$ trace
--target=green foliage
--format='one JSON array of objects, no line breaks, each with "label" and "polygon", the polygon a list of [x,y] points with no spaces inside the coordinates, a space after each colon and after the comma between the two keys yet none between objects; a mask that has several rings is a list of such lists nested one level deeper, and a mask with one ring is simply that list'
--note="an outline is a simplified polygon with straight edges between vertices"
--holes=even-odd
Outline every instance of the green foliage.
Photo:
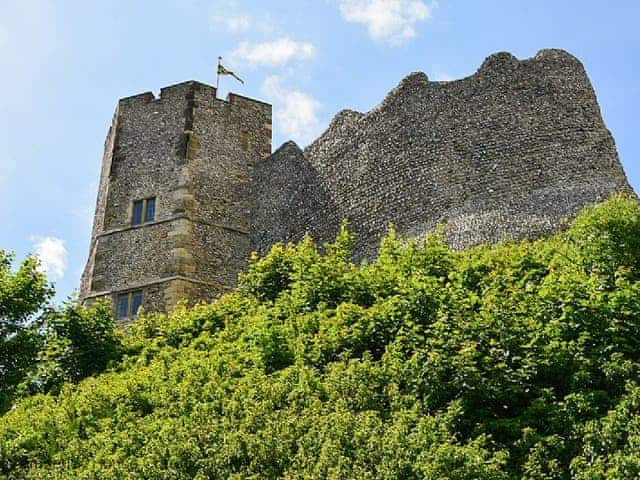
[{"label": "green foliage", "polygon": [[588,271],[610,277],[618,270],[626,270],[637,280],[640,270],[640,216],[634,196],[630,194],[619,194],[611,201],[596,207],[587,207],[583,213],[573,224],[568,238],[577,250],[574,259]]},{"label": "green foliage", "polygon": [[45,306],[53,293],[43,274],[38,271],[38,260],[34,257],[28,257],[18,266],[17,270],[12,271],[13,257],[0,249],[0,413],[7,408],[15,394],[18,386],[24,379],[36,360],[37,354],[41,345],[41,338],[33,322],[37,313]]},{"label": "green foliage", "polygon": [[584,480],[636,478],[640,477],[640,387],[636,384],[632,384],[613,410],[603,417],[589,421],[584,428],[584,440],[582,444],[580,453],[572,462],[571,469],[576,479]]},{"label": "green foliage", "polygon": [[[50,393],[28,396],[0,419],[0,475],[10,479],[122,479],[292,478],[315,479],[631,479],[640,476],[640,206],[632,197],[617,196],[602,205],[586,209],[567,231],[546,240],[451,251],[437,233],[420,242],[405,242],[392,231],[382,242],[377,260],[357,267],[348,260],[352,236],[344,227],[334,243],[319,249],[309,237],[297,245],[276,245],[265,258],[254,258],[237,291],[209,305],[177,309],[171,315],[146,315],[126,330],[123,348],[109,328],[107,311],[61,310],[48,326],[54,334],[43,354],[36,385],[46,385]],[[67,369],[65,375],[48,366],[50,361]],[[59,383],[100,372],[77,383]],[[79,356],[62,353],[71,344]],[[91,364],[91,351],[103,360]]]},{"label": "green foliage", "polygon": [[65,303],[61,308],[48,310],[43,318],[40,334],[42,338],[42,346],[38,354],[35,367],[28,377],[26,388],[33,392],[57,391],[66,382],[76,382],[88,376],[104,371],[110,362],[119,359],[122,353],[121,339],[116,330],[110,304],[106,301],[95,302],[91,307],[85,308],[73,301]]},{"label": "green foliage", "polygon": [[28,257],[21,263],[16,272],[12,271],[13,256],[0,249],[0,337],[4,338],[18,331],[22,325],[26,321],[46,303],[53,293],[46,280],[46,276],[38,271],[38,260],[34,257]]},{"label": "green foliage", "polygon": [[27,257],[14,273],[11,268],[13,257],[0,250],[0,412],[7,410],[18,397],[37,392],[57,392],[65,382],[76,382],[88,376],[104,371],[110,362],[118,360],[123,352],[121,339],[116,329],[109,302],[97,302],[90,308],[81,307],[74,301],[69,301],[61,307],[55,308],[48,304],[54,292],[43,274],[38,271],[38,260],[34,257]]}]

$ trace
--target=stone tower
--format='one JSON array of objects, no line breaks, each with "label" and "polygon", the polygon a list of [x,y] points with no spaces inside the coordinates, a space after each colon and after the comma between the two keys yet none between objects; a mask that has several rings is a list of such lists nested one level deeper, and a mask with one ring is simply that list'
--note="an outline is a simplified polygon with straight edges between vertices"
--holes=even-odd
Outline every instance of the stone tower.
[{"label": "stone tower", "polygon": [[87,303],[98,297],[111,297],[118,319],[132,318],[140,305],[148,311],[165,311],[182,298],[209,300],[234,284],[237,273],[242,270],[252,247],[249,235],[252,191],[252,172],[254,164],[271,153],[271,105],[230,93],[226,100],[216,99],[216,88],[194,81],[163,88],[158,99],[150,92],[122,99],[118,103],[106,141],[88,261],[81,280],[80,298]]}]

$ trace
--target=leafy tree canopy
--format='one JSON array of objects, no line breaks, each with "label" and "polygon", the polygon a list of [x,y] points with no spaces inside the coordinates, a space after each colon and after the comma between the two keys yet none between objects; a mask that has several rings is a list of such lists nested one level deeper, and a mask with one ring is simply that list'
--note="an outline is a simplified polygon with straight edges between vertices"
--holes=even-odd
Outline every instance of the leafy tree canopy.
[{"label": "leafy tree canopy", "polygon": [[[404,242],[389,232],[374,262],[357,266],[349,262],[350,233],[345,229],[321,252],[310,238],[296,245],[276,245],[265,258],[254,258],[236,291],[211,304],[178,308],[169,315],[146,315],[126,330],[125,355],[102,374],[22,399],[0,419],[0,474],[9,479],[139,479],[275,478],[362,479],[628,479],[640,477],[640,210],[636,198],[621,195],[583,212],[568,230],[549,239],[451,251],[436,233],[419,242]],[[75,382],[91,371],[72,366],[81,375],[61,377]]]},{"label": "leafy tree canopy", "polygon": [[74,301],[69,301],[59,307],[52,306],[49,302],[54,293],[44,274],[39,270],[37,257],[28,256],[14,272],[12,268],[13,256],[0,250],[0,412],[7,410],[17,398],[35,392],[57,392],[65,382],[73,382],[104,370],[110,361],[118,359],[121,353],[121,340],[116,330],[110,307],[107,302],[99,302],[90,308],[81,307]]},{"label": "leafy tree canopy", "polygon": [[41,339],[33,322],[37,313],[42,310],[52,295],[53,291],[47,282],[44,274],[38,271],[38,260],[34,257],[27,257],[14,272],[12,268],[14,257],[0,249],[0,411],[7,408],[18,384],[23,380],[34,363],[41,344]]}]

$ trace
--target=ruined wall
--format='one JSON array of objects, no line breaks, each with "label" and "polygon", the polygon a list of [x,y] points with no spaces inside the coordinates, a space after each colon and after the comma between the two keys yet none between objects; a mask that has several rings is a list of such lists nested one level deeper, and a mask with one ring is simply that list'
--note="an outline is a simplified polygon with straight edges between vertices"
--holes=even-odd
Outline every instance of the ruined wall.
[{"label": "ruined wall", "polygon": [[326,188],[321,183],[317,172],[294,142],[287,142],[269,158],[256,163],[253,173],[253,192],[254,204],[252,210],[252,228],[251,233],[254,248],[261,254],[265,254],[271,245],[277,242],[293,242],[301,240],[306,231],[305,226],[315,226],[314,233],[318,238],[333,238],[341,221],[337,207]]},{"label": "ruined wall", "polygon": [[[613,139],[602,120],[594,92],[580,62],[565,51],[543,50],[531,59],[520,61],[506,52],[490,56],[473,76],[450,82],[430,82],[424,73],[409,74],[376,108],[364,114],[350,111],[340,112],[322,136],[302,152],[278,151],[268,161],[274,171],[294,157],[300,165],[308,163],[316,173],[320,190],[333,201],[314,218],[288,217],[286,228],[276,219],[263,214],[262,230],[286,231],[289,236],[299,236],[308,231],[320,240],[329,240],[328,234],[337,229],[336,218],[348,218],[358,237],[357,257],[371,257],[389,222],[393,222],[401,234],[418,237],[445,221],[447,239],[456,248],[508,238],[536,237],[561,229],[563,217],[572,218],[584,204],[608,197],[611,192],[631,190],[618,159]],[[270,192],[257,190],[257,208],[270,208]],[[257,248],[266,248],[263,238],[256,237]],[[273,175],[264,171],[258,183]]]}]

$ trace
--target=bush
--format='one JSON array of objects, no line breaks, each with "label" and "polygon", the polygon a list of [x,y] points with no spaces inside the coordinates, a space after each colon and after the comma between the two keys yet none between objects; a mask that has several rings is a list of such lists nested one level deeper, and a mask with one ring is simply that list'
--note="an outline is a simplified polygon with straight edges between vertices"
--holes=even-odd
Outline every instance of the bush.
[{"label": "bush", "polygon": [[[350,235],[344,228],[334,243],[321,250],[308,238],[298,245],[276,246],[264,259],[254,258],[238,290],[209,305],[178,309],[170,315],[145,315],[125,333],[123,361],[117,363],[117,340],[99,320],[89,335],[101,335],[99,355],[113,360],[111,370],[103,361],[83,371],[64,355],[52,355],[70,372],[84,372],[79,376],[52,375],[56,389],[24,399],[0,419],[0,472],[9,479],[64,478],[192,478],[535,479],[636,479],[640,471],[640,251],[637,244],[640,207],[634,198],[617,196],[602,205],[586,209],[567,231],[545,240],[451,252],[436,233],[422,242],[406,242],[389,233],[376,260],[358,267],[349,262]],[[82,355],[97,348],[89,337],[70,333],[96,313],[73,310],[58,327]],[[60,382],[102,371],[77,383]]]}]

